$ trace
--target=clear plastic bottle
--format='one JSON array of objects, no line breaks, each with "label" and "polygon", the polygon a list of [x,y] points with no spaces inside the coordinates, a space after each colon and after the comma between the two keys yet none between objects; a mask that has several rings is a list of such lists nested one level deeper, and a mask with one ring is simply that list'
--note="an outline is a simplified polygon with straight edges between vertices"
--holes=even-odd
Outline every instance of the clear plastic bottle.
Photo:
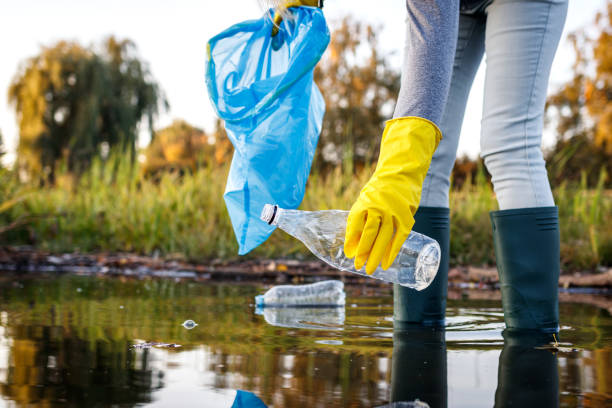
[{"label": "clear plastic bottle", "polygon": [[341,306],[345,305],[345,295],[343,282],[335,280],[329,280],[311,284],[301,285],[286,285],[276,286],[270,289],[263,295],[259,295],[255,297],[256,307],[296,307],[315,306],[322,307]]},{"label": "clear plastic bottle", "polygon": [[411,232],[392,265],[385,271],[379,266],[372,275],[367,275],[364,267],[359,270],[355,269],[353,260],[345,257],[343,250],[347,216],[349,212],[338,210],[314,211],[286,210],[274,205],[266,204],[261,215],[261,219],[269,224],[277,226],[289,234],[303,242],[310,251],[323,261],[338,269],[381,280],[390,283],[395,283],[418,290],[422,290],[428,287],[434,279],[438,270],[441,252],[439,245],[435,240],[416,232]]}]

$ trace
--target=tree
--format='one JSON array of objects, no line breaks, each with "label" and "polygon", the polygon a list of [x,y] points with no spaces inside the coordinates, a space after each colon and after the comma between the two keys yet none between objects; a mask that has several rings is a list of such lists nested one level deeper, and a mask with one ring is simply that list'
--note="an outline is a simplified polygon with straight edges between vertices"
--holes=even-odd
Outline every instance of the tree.
[{"label": "tree", "polygon": [[133,42],[109,37],[97,50],[93,47],[85,48],[74,42],[61,41],[50,47],[43,47],[39,55],[32,57],[22,64],[9,88],[9,101],[16,110],[20,132],[17,153],[17,165],[32,176],[53,181],[55,169],[59,160],[65,160],[70,171],[79,172],[86,168],[93,156],[100,153],[100,146],[113,147],[117,146],[124,151],[129,151],[134,159],[138,124],[145,118],[151,133],[153,121],[159,110],[168,106],[156,82],[152,78],[147,66],[138,56]]},{"label": "tree", "polygon": [[588,112],[595,122],[594,140],[597,146],[604,147],[607,154],[612,154],[612,40],[612,1],[607,1],[607,14],[598,13],[596,17],[596,26],[600,32],[596,39],[591,39],[585,36],[587,44],[591,46],[592,53],[589,59],[593,62],[594,68],[594,74],[586,78],[585,91],[585,104]]},{"label": "tree", "polygon": [[224,127],[224,123],[218,118],[215,123],[215,129],[213,133],[215,142],[215,152],[214,156],[216,165],[221,165],[230,161],[232,157],[233,153],[233,146],[230,141],[228,137]]},{"label": "tree", "polygon": [[225,164],[231,160],[234,148],[228,138],[222,121],[217,118],[213,133],[207,133],[183,120],[175,120],[170,126],[158,131],[145,151],[145,161],[143,169],[145,173],[150,175],[159,173],[161,171],[179,171],[194,170],[200,166],[217,166]]},{"label": "tree", "polygon": [[4,141],[3,136],[1,130],[0,131],[0,161],[2,158],[6,153],[5,147],[4,146]]},{"label": "tree", "polygon": [[329,49],[315,70],[315,79],[323,94],[326,104],[326,112],[319,143],[317,161],[319,166],[338,164],[344,160],[350,160],[359,164],[377,159],[380,138],[385,121],[392,115],[400,83],[400,73],[390,68],[387,57],[379,52],[376,29],[370,25],[355,21],[347,16],[332,33]]},{"label": "tree", "polygon": [[553,181],[560,182],[567,180],[579,180],[583,171],[587,173],[587,178],[590,185],[594,185],[599,180],[599,170],[604,167],[610,175],[612,170],[612,2],[608,0],[605,13],[601,12],[596,15],[595,24],[588,29],[573,33],[569,37],[575,52],[575,61],[573,67],[573,77],[556,92],[549,97],[547,103],[547,122],[556,124],[556,129],[559,138],[555,146],[548,154],[549,173]]},{"label": "tree", "polygon": [[215,151],[214,135],[207,135],[204,131],[189,124],[183,120],[175,120],[171,125],[157,132],[155,137],[148,146],[145,153],[146,157],[144,168],[145,173],[150,174],[155,174],[162,170],[177,171],[195,170],[199,163],[208,163],[213,162]]}]

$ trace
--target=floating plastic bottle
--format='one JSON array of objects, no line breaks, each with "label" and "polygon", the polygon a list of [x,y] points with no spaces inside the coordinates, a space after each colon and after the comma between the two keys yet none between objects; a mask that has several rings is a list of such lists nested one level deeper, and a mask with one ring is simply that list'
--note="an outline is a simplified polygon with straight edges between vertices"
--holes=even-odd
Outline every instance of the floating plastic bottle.
[{"label": "floating plastic bottle", "polygon": [[256,309],[256,314],[262,315],[267,323],[273,326],[290,328],[309,329],[342,330],[345,320],[345,307],[300,307],[294,308],[280,307],[265,307]]},{"label": "floating plastic bottle", "polygon": [[323,307],[328,307],[341,306],[345,305],[345,297],[344,286],[341,281],[333,280],[329,280],[311,284],[301,285],[286,285],[276,286],[270,289],[263,295],[259,295],[255,297],[256,307],[310,307],[314,306]]},{"label": "floating plastic bottle", "polygon": [[286,210],[274,205],[266,204],[263,209],[261,219],[271,225],[277,226],[289,234],[303,242],[312,253],[325,262],[338,269],[381,280],[390,283],[395,283],[418,290],[422,290],[428,287],[434,279],[438,270],[441,252],[439,245],[435,240],[416,232],[411,232],[392,265],[385,271],[379,266],[372,275],[368,275],[363,266],[360,270],[355,269],[353,260],[346,257],[343,250],[346,225],[348,212],[339,210],[313,211]]}]

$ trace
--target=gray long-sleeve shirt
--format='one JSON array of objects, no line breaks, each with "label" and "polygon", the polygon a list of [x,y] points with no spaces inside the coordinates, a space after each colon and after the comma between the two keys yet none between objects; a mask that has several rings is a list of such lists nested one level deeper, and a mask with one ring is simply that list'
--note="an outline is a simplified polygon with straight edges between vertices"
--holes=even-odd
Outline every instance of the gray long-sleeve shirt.
[{"label": "gray long-sleeve shirt", "polygon": [[459,0],[407,0],[407,29],[401,87],[393,117],[414,116],[426,118],[439,125],[448,95],[456,46],[459,14]]}]

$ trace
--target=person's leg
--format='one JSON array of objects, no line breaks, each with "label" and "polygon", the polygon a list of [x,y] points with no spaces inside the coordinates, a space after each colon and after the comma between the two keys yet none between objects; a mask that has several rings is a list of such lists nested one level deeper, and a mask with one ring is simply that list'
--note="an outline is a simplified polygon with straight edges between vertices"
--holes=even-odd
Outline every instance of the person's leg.
[{"label": "person's leg", "polygon": [[541,148],[544,109],[549,75],[552,62],[563,28],[567,7],[567,0],[495,0],[487,9],[487,16],[485,46],[486,52],[486,72],[482,121],[481,150],[487,169],[491,175],[500,209],[554,206]]},{"label": "person's leg", "polygon": [[558,279],[560,270],[558,214],[550,188],[540,145],[543,125],[543,114],[550,68],[561,34],[567,9],[567,0],[495,0],[488,8],[485,41],[487,64],[481,140],[481,148],[486,167],[491,174],[500,210],[491,213],[496,256],[500,278],[505,320],[508,328],[519,329],[535,329],[555,332],[558,328]]},{"label": "person's leg", "polygon": [[424,183],[421,197],[420,206],[415,215],[413,230],[424,234],[439,242],[442,253],[438,274],[430,286],[421,292],[396,285],[394,289],[394,326],[399,328],[416,323],[435,326],[444,325],[450,240],[448,198],[450,183],[450,176],[455,159],[459,136],[466,104],[472,82],[480,64],[484,50],[484,31],[485,23],[484,16],[474,16],[460,15],[456,53],[455,54],[450,89],[440,125],[443,137],[434,155]]}]

